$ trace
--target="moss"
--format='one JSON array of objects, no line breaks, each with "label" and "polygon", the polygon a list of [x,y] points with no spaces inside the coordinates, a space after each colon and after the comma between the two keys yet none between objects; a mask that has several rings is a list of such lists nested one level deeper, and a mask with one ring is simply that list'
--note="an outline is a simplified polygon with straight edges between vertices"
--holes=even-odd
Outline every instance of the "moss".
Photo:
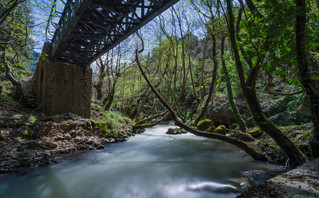
[{"label": "moss", "polygon": [[262,130],[257,127],[253,128],[253,129],[248,131],[247,133],[253,137],[256,138],[260,138],[262,136],[263,132]]},{"label": "moss", "polygon": [[71,122],[69,121],[64,121],[65,124],[70,125]]},{"label": "moss", "polygon": [[230,129],[234,130],[235,129],[239,129],[239,125],[237,123],[233,123],[230,127]]},{"label": "moss", "polygon": [[91,121],[91,126],[94,128],[102,129],[103,131],[107,131],[108,127],[108,123],[106,122],[96,122],[92,120]]},{"label": "moss", "polygon": [[234,137],[243,141],[254,141],[255,139],[250,135],[246,133],[244,133],[238,129],[235,129],[231,135],[231,137]]},{"label": "moss", "polygon": [[213,131],[217,128],[213,125],[209,127],[206,131],[211,132],[215,132]]},{"label": "moss", "polygon": [[273,140],[269,138],[263,137],[259,142],[258,144],[257,144],[260,149],[262,152],[266,153],[267,156],[270,162],[272,162],[284,165],[286,162],[288,158],[287,157],[285,154]]},{"label": "moss", "polygon": [[23,135],[28,136],[30,135],[30,132],[27,130],[26,129],[23,133]]},{"label": "moss", "polygon": [[226,132],[229,130],[223,125],[218,126],[213,132],[216,133],[226,135]]},{"label": "moss", "polygon": [[0,82],[0,94],[4,91],[4,87]]},{"label": "moss", "polygon": [[199,121],[197,125],[197,129],[200,130],[204,131],[208,129],[209,127],[214,126],[214,124],[212,120],[208,119],[204,119],[204,120]]}]

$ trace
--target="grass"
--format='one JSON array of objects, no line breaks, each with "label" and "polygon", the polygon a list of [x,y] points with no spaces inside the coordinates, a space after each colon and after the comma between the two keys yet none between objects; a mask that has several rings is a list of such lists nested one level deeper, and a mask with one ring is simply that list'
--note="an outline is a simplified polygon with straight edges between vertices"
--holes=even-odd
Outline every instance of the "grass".
[{"label": "grass", "polygon": [[93,119],[94,121],[99,122],[106,122],[108,123],[110,127],[114,128],[120,126],[122,122],[123,123],[128,123],[132,122],[132,120],[126,116],[125,116],[119,112],[113,111],[106,111],[99,105],[95,103],[92,103],[92,106],[96,107],[102,116],[102,119]]}]

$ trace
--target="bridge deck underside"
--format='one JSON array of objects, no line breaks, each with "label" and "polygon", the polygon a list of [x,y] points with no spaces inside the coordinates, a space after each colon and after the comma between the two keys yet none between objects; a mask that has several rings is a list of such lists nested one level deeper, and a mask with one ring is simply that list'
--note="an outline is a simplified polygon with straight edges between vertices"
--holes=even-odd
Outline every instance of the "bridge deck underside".
[{"label": "bridge deck underside", "polygon": [[52,40],[51,58],[61,61],[67,62],[81,66],[88,65],[132,34],[152,19],[164,11],[179,0],[72,0],[67,3],[60,20],[59,25]]}]

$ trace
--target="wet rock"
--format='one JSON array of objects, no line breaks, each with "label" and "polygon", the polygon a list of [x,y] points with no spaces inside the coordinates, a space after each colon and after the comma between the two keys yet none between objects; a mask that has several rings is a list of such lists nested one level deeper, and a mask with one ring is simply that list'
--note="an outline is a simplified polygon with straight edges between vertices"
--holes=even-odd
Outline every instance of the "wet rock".
[{"label": "wet rock", "polygon": [[197,129],[203,131],[207,130],[209,127],[214,126],[214,125],[213,121],[208,119],[204,119],[204,120],[199,121],[197,125]]},{"label": "wet rock", "polygon": [[258,186],[253,187],[249,189],[237,197],[241,198],[259,197],[268,198],[278,197],[289,198],[310,198],[319,197],[319,168],[318,170],[319,162],[319,158],[315,159],[315,160],[305,163],[297,168],[277,176],[273,178]]},{"label": "wet rock", "polygon": [[242,178],[232,178],[227,180],[227,183],[229,183],[236,187],[237,189],[241,191],[245,190],[250,187],[251,187],[251,183],[249,179],[250,178],[244,177],[240,177]]},{"label": "wet rock", "polygon": [[165,133],[167,134],[174,135],[186,133],[188,132],[181,128],[169,128],[167,132]]},{"label": "wet rock", "polygon": [[104,145],[100,144],[101,145],[97,145],[96,148],[99,149],[104,149]]}]

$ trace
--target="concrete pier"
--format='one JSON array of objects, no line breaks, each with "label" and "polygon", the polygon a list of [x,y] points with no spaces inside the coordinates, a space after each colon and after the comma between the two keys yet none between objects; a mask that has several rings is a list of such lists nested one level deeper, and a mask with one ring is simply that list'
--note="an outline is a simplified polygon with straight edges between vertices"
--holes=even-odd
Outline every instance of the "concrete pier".
[{"label": "concrete pier", "polygon": [[52,61],[49,56],[51,47],[50,43],[46,42],[44,47],[30,86],[31,93],[34,94],[37,100],[41,105],[43,112],[47,115],[53,115],[65,113],[73,113],[88,118],[90,117],[92,82],[92,69],[88,66],[84,67],[61,62]]}]

